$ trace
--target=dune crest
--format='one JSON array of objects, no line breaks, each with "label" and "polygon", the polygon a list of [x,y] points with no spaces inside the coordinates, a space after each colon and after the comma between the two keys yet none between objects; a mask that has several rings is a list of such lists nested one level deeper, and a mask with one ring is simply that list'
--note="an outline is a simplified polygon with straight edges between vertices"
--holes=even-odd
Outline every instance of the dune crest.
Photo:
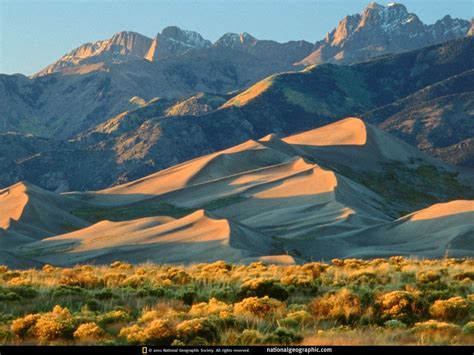
[{"label": "dune crest", "polygon": [[7,212],[0,215],[0,247],[33,262],[69,265],[88,262],[105,263],[120,259],[131,262],[188,263],[221,260],[246,263],[256,261],[283,264],[332,258],[410,255],[423,257],[468,256],[474,252],[474,201],[457,199],[430,206],[431,201],[445,201],[451,185],[456,193],[467,186],[461,185],[449,167],[426,156],[410,146],[357,118],[351,117],[328,126],[282,139],[273,134],[180,164],[135,181],[104,190],[81,193],[56,194],[22,183],[0,191],[0,207]]},{"label": "dune crest", "polygon": [[285,138],[284,141],[290,144],[295,144],[321,146],[354,145],[364,145],[367,141],[367,132],[366,125],[360,118],[350,117],[326,126],[302,133]]},{"label": "dune crest", "polygon": [[0,228],[5,229],[9,229],[12,220],[16,221],[20,220],[21,217],[28,202],[28,186],[25,182],[20,182],[16,184],[4,189],[0,190],[0,210],[2,211],[0,214]]},{"label": "dune crest", "polygon": [[[474,213],[474,201],[462,200],[459,200],[446,203],[441,203],[433,205],[423,210],[414,213],[409,216],[411,221],[424,220],[434,219],[439,218],[465,213]],[[474,219],[472,222],[474,226]]]}]

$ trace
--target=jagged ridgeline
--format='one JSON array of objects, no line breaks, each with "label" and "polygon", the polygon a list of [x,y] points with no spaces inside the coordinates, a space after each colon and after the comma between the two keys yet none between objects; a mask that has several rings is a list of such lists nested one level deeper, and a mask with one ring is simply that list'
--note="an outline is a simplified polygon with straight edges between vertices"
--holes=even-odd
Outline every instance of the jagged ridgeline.
[{"label": "jagged ridgeline", "polygon": [[[177,99],[158,98],[144,103],[136,96],[131,100],[140,107],[125,111],[81,133],[72,140],[61,141],[20,134],[0,134],[0,150],[4,158],[0,162],[4,173],[0,175],[0,185],[5,187],[21,180],[27,180],[43,188],[59,191],[97,189],[133,180],[184,161],[273,133],[280,137],[315,128],[357,113],[367,122],[377,126],[431,155],[451,164],[472,167],[473,157],[472,133],[473,91],[473,70],[474,38],[469,37],[433,46],[348,66],[328,64],[310,67],[302,71],[273,75],[240,92],[224,94],[199,94]],[[67,122],[69,128],[74,123]]]}]

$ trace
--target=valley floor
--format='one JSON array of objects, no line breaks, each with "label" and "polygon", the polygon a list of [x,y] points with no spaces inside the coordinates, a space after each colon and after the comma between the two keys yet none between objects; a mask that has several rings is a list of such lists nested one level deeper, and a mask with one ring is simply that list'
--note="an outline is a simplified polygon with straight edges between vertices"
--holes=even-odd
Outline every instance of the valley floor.
[{"label": "valley floor", "polygon": [[368,260],[350,259],[334,259],[329,263],[309,263],[301,265],[268,265],[259,261],[248,265],[235,265],[221,261],[187,266],[148,264],[133,265],[118,261],[106,266],[80,265],[68,268],[46,265],[41,269],[15,270],[0,265],[0,344],[90,344],[113,345],[139,344],[146,345],[191,345],[224,344],[229,345],[286,344],[323,345],[441,344],[454,345],[474,343],[474,261],[470,259],[451,259],[421,260],[392,257]]}]

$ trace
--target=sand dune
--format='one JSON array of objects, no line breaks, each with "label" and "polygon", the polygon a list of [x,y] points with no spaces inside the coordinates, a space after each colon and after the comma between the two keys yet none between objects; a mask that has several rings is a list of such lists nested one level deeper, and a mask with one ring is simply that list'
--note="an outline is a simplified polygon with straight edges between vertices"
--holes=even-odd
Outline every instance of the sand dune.
[{"label": "sand dune", "polygon": [[25,182],[21,182],[0,191],[0,224],[0,228],[6,230],[21,234],[29,238],[37,239],[61,233],[71,229],[76,229],[86,227],[88,223],[76,217],[68,212],[74,209],[80,207],[82,203],[71,198],[47,191]]},{"label": "sand dune", "polygon": [[349,167],[353,170],[376,170],[380,168],[379,163],[390,161],[407,162],[416,159],[438,166],[445,165],[440,162],[393,136],[364,122],[358,118],[351,117],[323,127],[285,138],[283,141],[300,149],[321,163],[331,166],[335,163]]},{"label": "sand dune", "polygon": [[[271,263],[290,263],[339,257],[370,257],[402,254],[426,257],[455,256],[472,256],[474,252],[474,201],[460,200],[434,205],[397,219],[391,217],[396,208],[406,207],[402,201],[391,201],[383,192],[393,186],[384,185],[385,171],[376,173],[390,163],[410,175],[421,165],[429,167],[427,180],[436,178],[437,166],[449,172],[449,167],[426,156],[414,148],[356,118],[349,118],[328,126],[282,139],[272,135],[189,161],[126,184],[95,192],[59,194],[47,192],[25,183],[21,183],[0,191],[0,248],[13,253],[0,255],[0,263],[13,262],[11,254],[32,262],[65,265],[88,262],[107,263],[116,260],[127,260],[135,263],[149,261],[168,263],[206,262],[220,259],[235,262],[249,262],[260,260]],[[74,215],[93,217],[89,220],[112,219],[117,222],[103,220],[92,225]],[[381,176],[370,175],[372,180],[363,179],[370,170]],[[425,181],[423,175],[416,175],[414,182]],[[404,182],[396,191],[403,194]],[[379,185],[377,191],[371,186],[372,182]],[[86,214],[72,213],[78,209]]]},{"label": "sand dune", "polygon": [[219,219],[201,210],[182,218],[164,223],[161,217],[154,217],[122,222],[114,222],[104,221],[78,231],[42,240],[19,248],[21,254],[41,261],[63,265],[86,262],[125,260],[136,263],[149,261],[160,262],[205,262],[223,259],[236,262],[246,257],[265,255],[271,252],[273,247],[269,238],[259,233],[224,219]]},{"label": "sand dune", "polygon": [[464,201],[460,200],[434,205],[400,218],[393,222],[367,229],[348,238],[354,245],[352,252],[346,254],[361,256],[387,255],[391,254],[410,255],[416,255],[422,257],[442,257],[447,255],[453,257],[471,257],[474,253],[474,201]]},{"label": "sand dune", "polygon": [[289,156],[276,150],[270,150],[258,142],[251,140],[238,146],[189,161],[164,170],[141,179],[126,184],[96,192],[85,193],[89,202],[107,205],[119,205],[132,203],[152,197],[179,190],[193,185],[252,170],[284,162]]}]

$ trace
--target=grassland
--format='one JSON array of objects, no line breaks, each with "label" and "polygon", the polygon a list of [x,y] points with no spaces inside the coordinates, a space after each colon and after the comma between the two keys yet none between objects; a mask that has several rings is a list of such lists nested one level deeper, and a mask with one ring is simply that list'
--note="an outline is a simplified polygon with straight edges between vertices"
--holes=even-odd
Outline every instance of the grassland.
[{"label": "grassland", "polygon": [[58,268],[47,264],[42,269],[14,270],[0,266],[0,344],[146,344],[150,345],[259,344],[349,344],[474,344],[474,261],[469,259],[415,260],[393,257],[388,259],[360,260],[354,259],[334,260],[330,263],[310,263],[302,265],[276,266],[258,262],[247,265],[233,265],[223,262],[183,266],[150,264],[134,265],[118,262],[105,266],[82,265],[71,268]]}]

